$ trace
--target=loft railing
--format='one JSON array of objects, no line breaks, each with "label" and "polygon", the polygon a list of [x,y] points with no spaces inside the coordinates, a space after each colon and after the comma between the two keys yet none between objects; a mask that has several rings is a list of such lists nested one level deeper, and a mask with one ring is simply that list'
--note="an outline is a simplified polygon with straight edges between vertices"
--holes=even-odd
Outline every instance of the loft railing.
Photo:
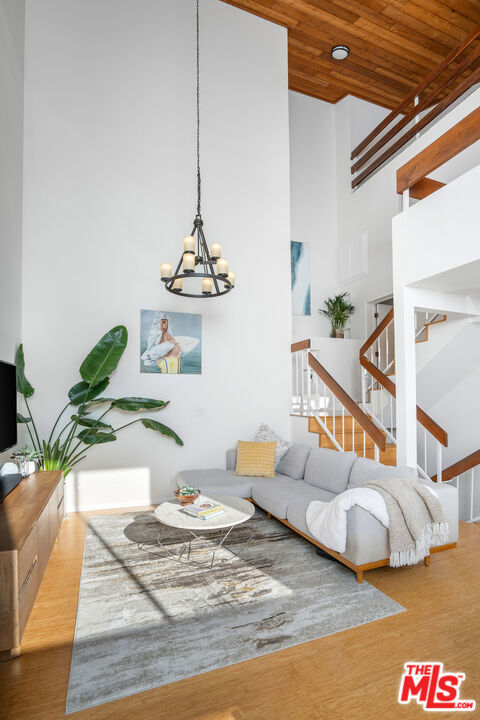
[{"label": "loft railing", "polygon": [[[396,428],[396,386],[389,375],[394,370],[394,312],[393,307],[359,350],[360,362],[362,369],[362,409],[393,444],[397,445]],[[429,466],[433,451],[435,455],[437,476],[442,479],[442,447],[448,447],[448,436],[445,430],[417,405],[417,421],[419,441],[418,472],[424,478],[429,478]],[[422,314],[422,323],[425,318],[425,313]],[[432,319],[426,314],[426,320]]]},{"label": "loft railing", "polygon": [[385,435],[328,372],[310,350],[310,340],[305,340],[291,345],[292,357],[292,414],[315,418],[322,431],[336,449],[342,452],[353,449],[367,458],[369,447],[367,437],[374,443],[374,457],[378,462],[380,454],[386,447]]},{"label": "loft railing", "polygon": [[410,197],[421,199],[440,188],[443,184],[428,178],[428,174],[432,172],[480,139],[480,109],[478,107],[404,165],[397,170],[397,193],[404,195],[404,209],[408,206]]},{"label": "loft railing", "polygon": [[[351,171],[353,176],[352,189],[357,187],[407,143],[480,80],[480,44],[475,42],[480,36],[480,24],[387,116],[351,153],[352,166]],[[422,112],[426,113],[421,117]]]},{"label": "loft railing", "polygon": [[[460,492],[465,488],[468,493],[466,505],[470,508],[465,519],[469,522],[478,522],[480,519],[480,513],[475,513],[475,489],[479,489],[478,481],[476,485],[476,480],[480,474],[480,449],[479,449],[444,470],[441,479],[442,483],[449,482],[454,483],[459,491],[459,495],[462,501],[463,492]],[[431,478],[434,482],[438,482],[437,474]]]}]

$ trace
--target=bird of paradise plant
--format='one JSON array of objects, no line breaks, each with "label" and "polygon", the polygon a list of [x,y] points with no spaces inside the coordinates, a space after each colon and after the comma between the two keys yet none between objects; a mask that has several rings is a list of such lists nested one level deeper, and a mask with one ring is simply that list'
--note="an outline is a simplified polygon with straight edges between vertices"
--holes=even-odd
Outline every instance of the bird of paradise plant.
[{"label": "bird of paradise plant", "polygon": [[[41,440],[30,407],[29,401],[35,391],[25,374],[25,362],[23,344],[19,346],[16,355],[17,379],[17,391],[24,397],[27,415],[17,414],[17,422],[26,425],[34,450],[43,455],[43,470],[63,470],[66,477],[72,468],[84,459],[88,450],[95,445],[116,441],[118,432],[130,425],[140,422],[145,427],[173,439],[178,445],[183,446],[183,441],[172,429],[161,423],[148,417],[137,418],[118,427],[114,427],[105,418],[110,411],[115,409],[123,412],[156,411],[165,408],[170,402],[151,398],[135,397],[112,398],[101,396],[110,383],[110,374],[115,370],[126,347],[128,339],[127,329],[121,325],[113,328],[102,337],[82,362],[79,372],[82,379],[68,391],[68,402],[58,415],[47,440]],[[94,418],[91,413],[101,409],[101,414]],[[64,416],[70,408],[71,414],[69,420]],[[65,424],[61,427],[60,422],[62,418]]]}]

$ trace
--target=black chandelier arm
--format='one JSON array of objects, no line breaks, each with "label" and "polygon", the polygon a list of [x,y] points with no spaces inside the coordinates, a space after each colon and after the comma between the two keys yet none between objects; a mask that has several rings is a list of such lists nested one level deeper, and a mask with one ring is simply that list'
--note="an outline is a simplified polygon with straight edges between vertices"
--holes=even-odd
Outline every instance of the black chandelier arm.
[{"label": "black chandelier arm", "polygon": [[206,259],[206,263],[208,266],[212,275],[213,280],[217,293],[219,293],[219,289],[217,280],[212,261],[209,252],[207,243],[202,229],[200,226],[199,231],[199,235],[201,238]]}]

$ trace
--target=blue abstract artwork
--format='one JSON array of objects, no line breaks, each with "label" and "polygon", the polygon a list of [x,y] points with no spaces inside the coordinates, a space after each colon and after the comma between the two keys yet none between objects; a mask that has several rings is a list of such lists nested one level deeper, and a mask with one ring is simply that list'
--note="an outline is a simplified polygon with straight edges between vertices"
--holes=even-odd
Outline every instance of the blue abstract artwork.
[{"label": "blue abstract artwork", "polygon": [[306,243],[291,241],[291,279],[292,301],[292,312],[296,315],[311,315],[310,268],[309,245]]}]

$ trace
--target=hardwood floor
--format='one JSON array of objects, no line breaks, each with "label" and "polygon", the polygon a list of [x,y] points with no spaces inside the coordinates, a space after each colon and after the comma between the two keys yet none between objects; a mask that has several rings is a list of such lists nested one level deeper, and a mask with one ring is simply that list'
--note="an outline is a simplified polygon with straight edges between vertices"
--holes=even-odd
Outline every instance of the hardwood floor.
[{"label": "hardwood floor", "polygon": [[[366,579],[406,607],[406,612],[262,657],[185,680],[74,714],[72,718],[102,720],[114,718],[181,720],[355,720],[421,718],[425,712],[415,703],[405,706],[397,705],[397,695],[403,664],[407,661],[442,661],[447,670],[467,673],[461,697],[480,701],[478,690],[480,677],[480,624],[478,615],[480,591],[480,524],[462,524],[458,549],[434,555],[430,566],[396,569],[384,568],[366,573]],[[67,517],[64,522],[24,636],[22,657],[0,665],[0,717],[10,720],[57,720],[65,717],[64,712],[87,515],[77,513]],[[435,714],[436,720],[459,715],[439,712]]]}]

